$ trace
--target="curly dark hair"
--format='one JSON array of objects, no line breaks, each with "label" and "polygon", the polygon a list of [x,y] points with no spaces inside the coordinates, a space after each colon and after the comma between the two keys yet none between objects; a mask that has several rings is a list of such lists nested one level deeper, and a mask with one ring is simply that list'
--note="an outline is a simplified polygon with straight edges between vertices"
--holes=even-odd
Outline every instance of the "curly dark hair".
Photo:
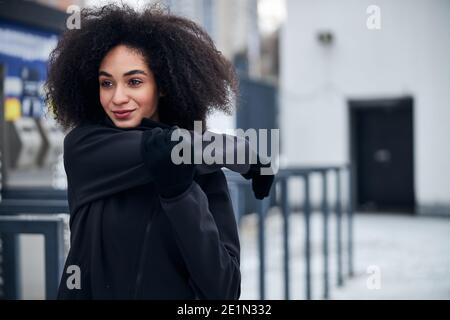
[{"label": "curly dark hair", "polygon": [[194,120],[204,121],[209,111],[220,110],[230,114],[232,102],[238,91],[238,83],[234,67],[216,48],[212,40],[204,30],[192,21],[169,13],[165,7],[152,5],[139,12],[126,5],[107,5],[100,8],[86,8],[81,10],[81,28],[65,31],[50,56],[49,61],[48,77],[45,86],[47,103],[57,122],[67,129],[81,124],[87,121],[99,121],[105,117],[105,113],[100,103],[99,92],[98,74],[100,63],[109,50],[120,44],[136,49],[144,56],[149,67],[154,74],[158,90],[164,93],[158,103],[160,121],[170,125],[176,125],[182,128],[192,129]]}]

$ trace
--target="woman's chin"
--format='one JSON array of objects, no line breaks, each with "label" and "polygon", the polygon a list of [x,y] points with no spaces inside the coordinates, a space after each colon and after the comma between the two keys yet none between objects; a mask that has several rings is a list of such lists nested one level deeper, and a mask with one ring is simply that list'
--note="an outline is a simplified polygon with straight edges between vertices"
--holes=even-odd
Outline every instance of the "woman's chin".
[{"label": "woman's chin", "polygon": [[141,122],[139,118],[133,117],[134,118],[123,120],[113,119],[113,121],[116,127],[121,128],[130,128],[137,127],[140,123]]}]

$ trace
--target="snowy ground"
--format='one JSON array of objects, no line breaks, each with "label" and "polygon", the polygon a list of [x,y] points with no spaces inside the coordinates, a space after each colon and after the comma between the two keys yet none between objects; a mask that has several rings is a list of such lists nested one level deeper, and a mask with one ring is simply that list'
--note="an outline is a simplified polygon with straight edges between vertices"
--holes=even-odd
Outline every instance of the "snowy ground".
[{"label": "snowy ground", "polygon": [[[357,214],[354,219],[354,266],[355,276],[349,279],[345,277],[344,287],[336,287],[336,251],[335,242],[336,227],[334,216],[331,215],[329,224],[330,234],[330,287],[331,299],[450,299],[450,219],[390,214]],[[266,299],[283,299],[282,248],[282,219],[276,208],[271,210],[266,221],[266,271]],[[258,284],[257,227],[256,215],[248,215],[242,219],[240,231],[242,252],[241,254],[242,288],[241,299],[259,299]],[[292,214],[290,223],[291,285],[291,299],[305,299],[304,260],[303,241],[304,235],[303,214]],[[312,216],[312,274],[312,299],[323,299],[322,216],[317,213]],[[342,251],[346,254],[346,219],[343,223],[344,246]],[[348,273],[347,254],[343,255],[345,276]]]}]

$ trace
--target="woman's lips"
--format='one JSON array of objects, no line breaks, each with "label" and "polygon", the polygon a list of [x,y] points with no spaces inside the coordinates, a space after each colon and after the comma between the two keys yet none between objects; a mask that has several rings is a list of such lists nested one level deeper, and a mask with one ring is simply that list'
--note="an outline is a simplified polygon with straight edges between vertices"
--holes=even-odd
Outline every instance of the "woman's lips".
[{"label": "woman's lips", "polygon": [[125,110],[117,111],[113,111],[114,116],[118,119],[123,119],[128,118],[135,109],[131,110]]}]

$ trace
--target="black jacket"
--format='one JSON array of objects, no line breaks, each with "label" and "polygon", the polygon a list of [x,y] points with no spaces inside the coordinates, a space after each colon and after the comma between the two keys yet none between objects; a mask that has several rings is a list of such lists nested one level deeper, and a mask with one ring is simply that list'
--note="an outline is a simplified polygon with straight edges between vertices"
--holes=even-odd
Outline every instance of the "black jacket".
[{"label": "black jacket", "polygon": [[[64,164],[68,180],[68,197],[70,212],[71,246],[62,276],[58,294],[58,299],[238,299],[240,295],[240,246],[237,226],[225,176],[221,170],[196,176],[193,183],[186,192],[167,201],[157,195],[150,175],[144,164],[140,147],[143,130],[148,130],[155,126],[154,122],[144,119],[138,128],[122,129],[115,127],[108,118],[103,123],[82,125],[69,132],[64,141]],[[78,266],[81,273],[81,289],[69,289],[66,282],[72,274],[67,267],[72,265]]]}]

